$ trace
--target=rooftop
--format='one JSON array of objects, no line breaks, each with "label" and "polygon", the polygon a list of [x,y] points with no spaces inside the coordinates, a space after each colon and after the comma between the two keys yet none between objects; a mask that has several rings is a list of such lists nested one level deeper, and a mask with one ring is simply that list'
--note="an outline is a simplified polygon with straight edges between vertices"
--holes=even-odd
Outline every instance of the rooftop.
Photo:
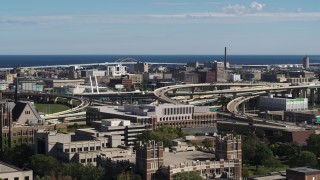
[{"label": "rooftop", "polygon": [[208,153],[200,151],[188,151],[184,152],[179,152],[175,153],[169,152],[164,152],[164,165],[180,165],[180,163],[186,163],[190,164],[195,161],[203,161],[210,160],[215,157],[215,155],[211,153]]},{"label": "rooftop", "polygon": [[25,169],[21,169],[9,164],[3,163],[5,162],[0,161],[0,173],[6,173],[15,172],[22,171]]},{"label": "rooftop", "polygon": [[117,106],[93,106],[89,108],[93,108],[97,109],[101,112],[105,113],[109,113],[114,114],[127,116],[132,117],[141,118],[139,119],[146,118],[151,118],[148,116],[142,116],[130,114],[130,112],[128,112],[124,111],[123,107]]},{"label": "rooftop", "polygon": [[315,169],[307,167],[298,167],[296,168],[291,168],[286,170],[289,171],[293,171],[306,174],[317,174],[315,173],[319,174],[318,173],[320,174],[320,170],[319,169]]}]

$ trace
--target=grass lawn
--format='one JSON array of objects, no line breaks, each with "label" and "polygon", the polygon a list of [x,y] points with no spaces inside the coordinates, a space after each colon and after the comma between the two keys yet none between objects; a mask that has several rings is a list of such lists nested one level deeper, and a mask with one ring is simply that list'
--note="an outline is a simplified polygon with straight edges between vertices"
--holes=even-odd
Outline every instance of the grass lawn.
[{"label": "grass lawn", "polygon": [[59,104],[35,104],[36,110],[40,113],[50,114],[66,110],[70,109],[71,108],[65,105]]}]

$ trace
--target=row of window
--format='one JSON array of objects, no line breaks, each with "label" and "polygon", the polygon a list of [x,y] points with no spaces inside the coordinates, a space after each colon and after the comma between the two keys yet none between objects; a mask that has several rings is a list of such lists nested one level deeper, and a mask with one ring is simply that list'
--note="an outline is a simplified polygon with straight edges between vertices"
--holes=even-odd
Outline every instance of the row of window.
[{"label": "row of window", "polygon": [[[12,135],[13,137],[17,136],[21,136],[21,135],[25,136],[30,135],[32,136],[33,135],[33,131],[22,131],[24,132],[18,131],[20,132],[14,133]],[[3,133],[4,138],[5,137],[8,137],[10,135],[7,133]]]},{"label": "row of window", "polygon": [[13,136],[19,135],[17,136],[26,135],[33,135],[33,131],[26,131],[20,132],[20,131],[16,133],[13,133]]},{"label": "row of window", "polygon": [[[29,176],[25,176],[24,179],[25,180],[29,180],[30,179]],[[14,177],[14,180],[19,180],[19,177]],[[8,178],[3,178],[3,180],[8,180]]]},{"label": "row of window", "polygon": [[[91,159],[93,158],[88,158],[87,161],[88,163],[95,162],[96,162],[96,158]],[[86,163],[86,159],[81,159],[80,162],[82,163]]]},{"label": "row of window", "polygon": [[215,117],[214,115],[197,115],[199,116],[194,116],[194,118],[195,120],[200,119],[207,119],[211,118],[211,119]]},{"label": "row of window", "polygon": [[174,116],[176,117],[169,116],[171,117],[166,117],[160,118],[160,121],[164,121],[179,120],[190,120],[191,118],[191,116]]},{"label": "row of window", "polygon": [[157,126],[158,127],[165,125],[178,126],[196,125],[207,125],[214,124],[215,121],[213,120],[207,120],[203,121],[188,121],[172,122],[166,122],[158,123]]},{"label": "row of window", "polygon": [[178,108],[164,108],[163,110],[163,114],[165,115],[169,115],[184,114],[190,114],[194,112],[194,111],[193,107],[180,107]]},{"label": "row of window", "polygon": [[[69,153],[71,149],[71,152],[82,152],[82,150],[85,152],[89,151],[89,149],[90,147],[90,151],[99,150],[101,150],[101,146],[96,146],[96,148],[93,146],[89,147],[85,147],[84,148],[80,147],[76,149],[77,148],[70,148],[72,149],[66,148],[64,151],[64,152]],[[63,152],[61,151],[63,150],[58,148],[57,151],[59,152]]]}]

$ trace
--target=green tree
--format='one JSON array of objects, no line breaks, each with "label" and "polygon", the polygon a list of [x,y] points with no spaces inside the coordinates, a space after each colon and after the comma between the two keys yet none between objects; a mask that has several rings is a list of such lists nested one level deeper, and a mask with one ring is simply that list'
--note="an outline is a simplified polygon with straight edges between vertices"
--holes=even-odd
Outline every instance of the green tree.
[{"label": "green tree", "polygon": [[266,166],[264,167],[273,168],[277,168],[281,166],[281,162],[279,160],[272,156],[273,157],[267,158],[269,159],[265,159],[262,161],[262,165]]},{"label": "green tree", "polygon": [[242,144],[243,160],[244,164],[250,164],[256,166],[256,170],[258,170],[259,166],[263,164],[261,163],[273,156],[273,155],[271,150],[264,144],[254,135],[250,135],[245,138],[243,143]]},{"label": "green tree", "polygon": [[1,158],[2,160],[10,164],[12,164],[18,167],[22,168],[25,163],[28,162],[30,156],[31,157],[33,155],[33,151],[32,146],[31,146],[27,144],[19,144],[17,145],[16,145],[12,148],[6,148],[4,152],[2,153]]},{"label": "green tree", "polygon": [[177,173],[173,175],[173,180],[203,180],[203,179],[198,172],[193,171],[191,172],[183,172]]},{"label": "green tree", "polygon": [[105,172],[104,168],[103,168],[99,166],[98,167],[94,166],[91,164],[84,165],[79,163],[65,163],[64,165],[63,163],[62,173],[63,177],[70,176],[73,178],[80,180],[96,180],[103,179]]},{"label": "green tree", "polygon": [[125,171],[121,172],[120,174],[118,174],[116,179],[119,180],[142,180],[142,177],[140,175],[131,173],[132,172],[126,172]]},{"label": "green tree", "polygon": [[320,134],[312,134],[307,141],[307,144],[306,149],[311,152],[312,152],[318,157],[320,157]]},{"label": "green tree", "polygon": [[207,138],[206,138],[202,141],[202,145],[207,148],[212,148],[213,147],[213,143],[211,139]]},{"label": "green tree", "polygon": [[300,148],[297,143],[278,143],[270,146],[270,148],[273,152],[274,155],[281,157],[286,157],[291,158],[295,157],[299,154],[299,150]]},{"label": "green tree", "polygon": [[25,166],[33,170],[35,174],[36,174],[42,177],[46,175],[50,175],[50,173],[55,172],[59,172],[60,170],[61,165],[59,161],[56,159],[50,156],[39,154],[30,157],[29,162],[26,163]]},{"label": "green tree", "polygon": [[313,153],[309,151],[303,151],[292,161],[295,162],[290,165],[298,167],[301,166],[316,166],[318,164],[316,155]]},{"label": "green tree", "polygon": [[157,142],[162,141],[165,147],[171,147],[172,145],[172,140],[183,136],[186,134],[182,132],[177,128],[169,126],[162,126],[160,127],[154,131],[145,131],[137,137],[138,142],[139,141],[146,142],[149,140],[154,140]]}]

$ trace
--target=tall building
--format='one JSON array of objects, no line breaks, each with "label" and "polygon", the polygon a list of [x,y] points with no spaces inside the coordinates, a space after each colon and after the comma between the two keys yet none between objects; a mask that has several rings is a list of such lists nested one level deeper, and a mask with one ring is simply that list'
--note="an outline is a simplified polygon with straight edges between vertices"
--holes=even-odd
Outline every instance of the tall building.
[{"label": "tall building", "polygon": [[221,159],[227,160],[236,159],[242,159],[241,136],[234,136],[231,134],[227,134],[229,135],[223,136],[219,135],[216,140],[215,143],[216,144],[215,148],[216,152],[216,156],[218,160]]},{"label": "tall building", "polygon": [[227,80],[225,76],[225,69],[224,64],[225,63],[221,62],[214,61],[213,65],[213,69],[215,72],[216,82],[223,82]]},{"label": "tall building", "polygon": [[309,57],[307,56],[306,55],[303,59],[303,66],[305,69],[309,69]]},{"label": "tall building", "polygon": [[163,166],[164,161],[163,152],[163,146],[162,142],[160,142],[156,143],[156,142],[152,140],[147,143],[136,147],[136,169],[143,177],[143,179],[148,180],[155,179],[158,172],[159,168]]}]

